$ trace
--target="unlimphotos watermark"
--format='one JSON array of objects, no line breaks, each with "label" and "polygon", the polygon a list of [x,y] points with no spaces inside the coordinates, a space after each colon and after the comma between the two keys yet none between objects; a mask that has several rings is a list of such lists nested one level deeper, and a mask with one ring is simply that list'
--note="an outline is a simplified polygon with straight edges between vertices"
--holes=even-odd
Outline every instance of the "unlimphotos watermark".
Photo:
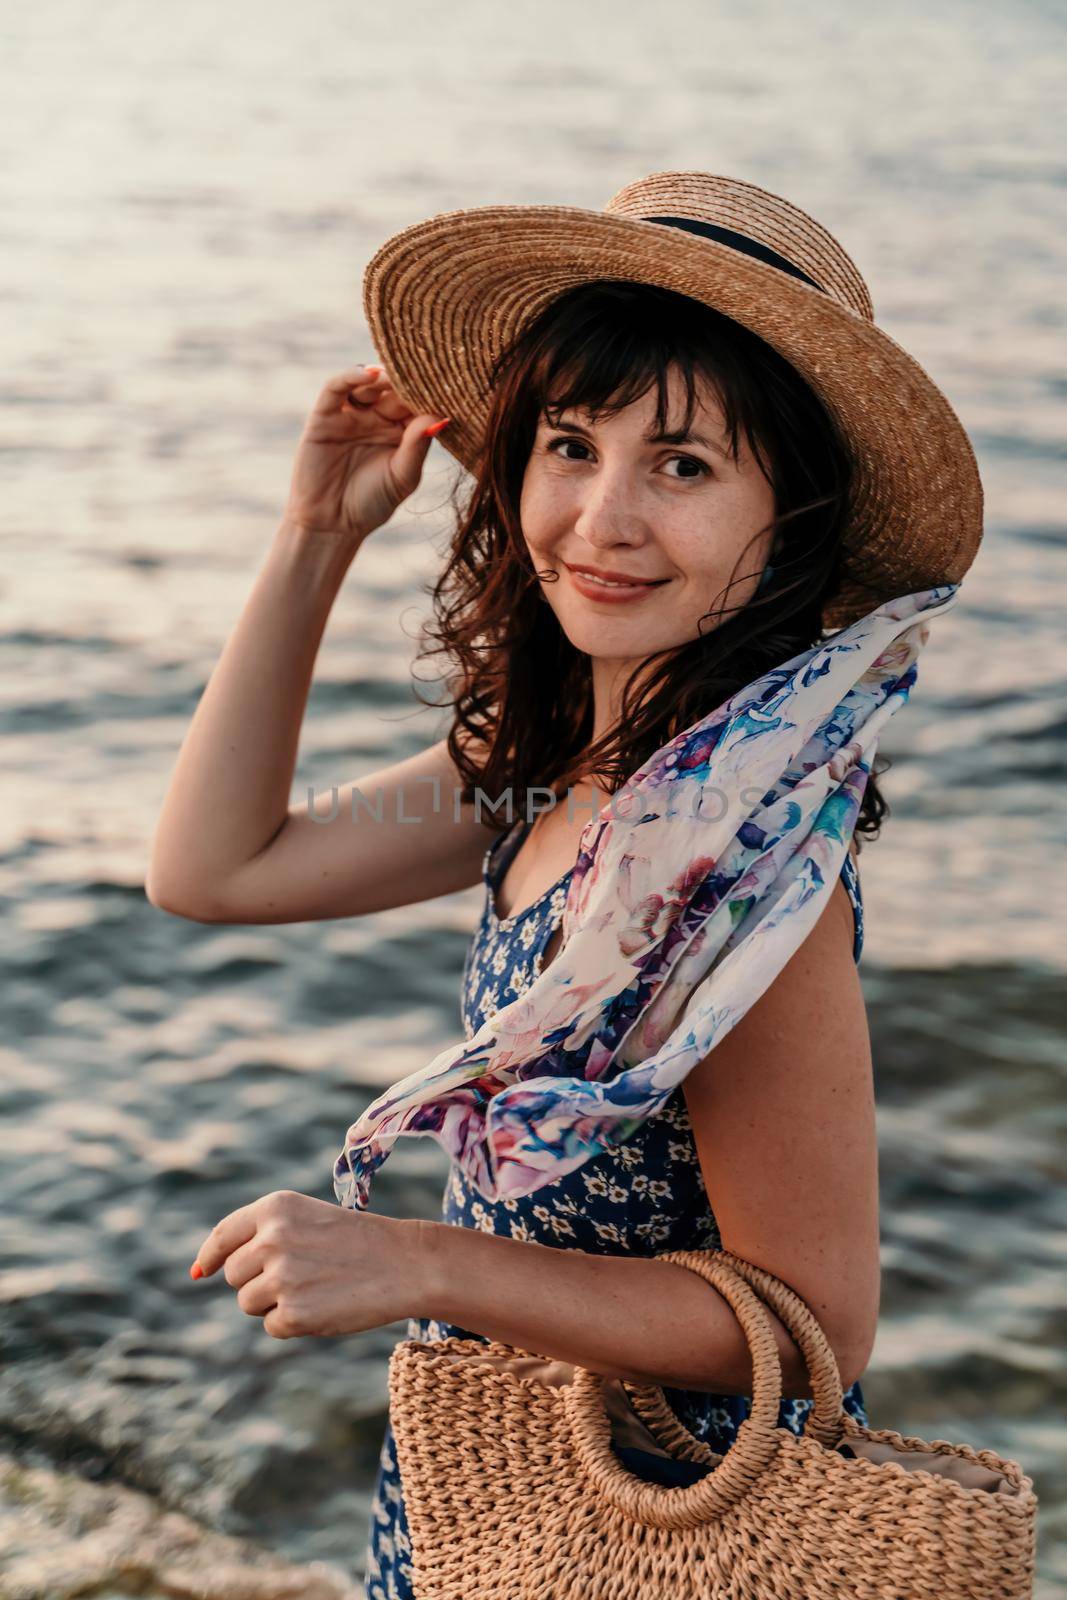
[{"label": "unlimphotos watermark", "polygon": [[[506,788],[495,800],[477,786],[466,800],[460,788],[453,788],[451,798],[452,821],[459,823],[472,818],[481,824],[487,812],[493,819],[503,810],[504,820],[511,826],[520,814],[530,824],[539,815],[564,805],[569,823],[584,811],[590,819],[608,813],[616,820],[636,816],[644,802],[640,794],[623,787],[604,800],[582,796],[571,787],[562,798],[551,789],[533,785],[525,790],[525,809],[520,813],[513,788]],[[440,778],[430,776],[414,779],[412,784],[375,788],[373,799],[358,786],[351,786],[348,820],[417,825],[443,813],[446,804]],[[692,783],[678,804],[673,799],[665,820],[685,819],[717,822],[727,815],[732,799],[740,815],[747,815],[767,797],[762,789],[747,787],[732,797],[719,786]],[[320,796],[310,784],[307,789],[308,819],[320,825],[337,821],[344,813],[337,784],[330,787],[328,810],[320,809]],[[433,793],[428,807],[426,794],[414,795],[411,790],[428,786]]]}]

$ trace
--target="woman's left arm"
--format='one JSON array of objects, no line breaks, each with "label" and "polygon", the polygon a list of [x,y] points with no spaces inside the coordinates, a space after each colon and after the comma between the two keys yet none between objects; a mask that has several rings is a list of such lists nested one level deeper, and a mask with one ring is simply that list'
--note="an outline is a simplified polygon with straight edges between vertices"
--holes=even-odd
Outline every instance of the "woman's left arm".
[{"label": "woman's left arm", "polygon": [[854,918],[846,890],[839,878],[823,915],[773,983],[721,1043],[685,1080],[684,1090],[709,1199],[725,1249],[781,1278],[809,1306],[834,1349],[846,1387],[864,1372],[875,1341],[881,1290],[878,1153],[871,1045],[862,986],[853,954]]},{"label": "woman's left arm", "polygon": [[[427,1317],[611,1376],[720,1393],[751,1394],[752,1372],[748,1343],[732,1309],[713,1287],[684,1267],[653,1259],[584,1252],[437,1222],[396,1220],[281,1190],[229,1215],[214,1229],[197,1256],[206,1277],[222,1266],[243,1310],[264,1317],[266,1331],[276,1337],[346,1334],[410,1316]],[[810,1306],[835,1353],[846,1388],[863,1372],[873,1344],[880,1290],[877,1154],[870,1047],[862,992],[852,956],[852,911],[840,881],[813,930],[765,993],[683,1083],[698,1157],[724,1248],[780,1277]],[[788,1330],[769,1312],[776,1331],[786,1397],[810,1398],[806,1369]]]},{"label": "woman's left arm", "polygon": [[[763,995],[685,1080],[683,1087],[704,1182],[724,1248],[780,1278],[810,1307],[834,1352],[845,1389],[864,1372],[874,1343],[880,1298],[879,1180],[871,1049],[863,992],[853,955],[854,917],[840,878],[817,924]],[[670,1263],[538,1246],[439,1223],[423,1223],[427,1241],[422,1314],[558,1359],[578,1362],[604,1374],[720,1393],[751,1394],[752,1372],[748,1342],[726,1299],[688,1269]],[[785,1397],[811,1396],[803,1358],[789,1332],[769,1310],[778,1340]]]}]

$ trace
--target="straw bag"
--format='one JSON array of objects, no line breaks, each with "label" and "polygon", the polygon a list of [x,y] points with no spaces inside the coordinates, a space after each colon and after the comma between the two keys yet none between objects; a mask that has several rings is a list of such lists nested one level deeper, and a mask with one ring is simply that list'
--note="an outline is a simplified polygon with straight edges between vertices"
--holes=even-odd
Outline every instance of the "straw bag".
[{"label": "straw bag", "polygon": [[[685,1430],[657,1386],[637,1386],[495,1342],[456,1338],[398,1343],[389,1365],[390,1413],[412,1547],[413,1588],[418,1600],[824,1600],[1025,1600],[1032,1592],[1037,1501],[1030,1476],[995,1452],[865,1428],[844,1409],[836,1360],[816,1319],[802,1300],[776,1277],[725,1251],[673,1251],[657,1258],[690,1267],[717,1289],[736,1312],[751,1347],[754,1375],[751,1411],[723,1457]],[[765,1301],[788,1329],[805,1356],[815,1402],[801,1436],[778,1425],[782,1368]],[[632,1448],[707,1465],[709,1471],[682,1488],[643,1481],[627,1471],[617,1450]]]}]

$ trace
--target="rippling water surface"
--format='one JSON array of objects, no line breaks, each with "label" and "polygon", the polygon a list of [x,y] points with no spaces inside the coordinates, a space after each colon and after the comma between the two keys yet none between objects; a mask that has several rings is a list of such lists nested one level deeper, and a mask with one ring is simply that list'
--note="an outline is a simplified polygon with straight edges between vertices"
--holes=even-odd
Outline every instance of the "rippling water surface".
[{"label": "rippling water surface", "polygon": [[[281,1186],[332,1199],[330,1168],[346,1126],[372,1095],[457,1038],[459,971],[480,900],[476,890],[365,919],[265,928],[185,924],[148,905],[142,889],[152,830],[180,741],[275,528],[303,415],[326,374],[371,354],[359,307],[362,266],[389,233],[440,210],[498,202],[602,204],[632,177],[672,167],[727,172],[789,195],[836,231],[869,279],[880,323],[923,362],[954,401],[974,441],[987,490],[987,538],[956,609],[936,625],[911,703],[886,736],[891,821],[863,858],[867,928],[863,975],[875,1040],[883,1203],[883,1318],[865,1389],[874,1425],[990,1446],[1023,1461],[1042,1494],[1039,1597],[1065,1593],[1064,931],[1065,601],[1064,157],[1058,88],[1065,18],[1055,5],[812,3],[491,6],[291,7],[272,0],[157,8],[45,0],[4,20],[9,156],[4,165],[3,569],[0,575],[0,704],[6,777],[0,820],[4,1021],[0,1201],[9,1231],[0,1285],[0,1600],[148,1594],[325,1599],[357,1593],[395,1326],[347,1340],[272,1341],[225,1286],[189,1283],[191,1254],[220,1215]],[[452,459],[436,448],[421,493],[363,551],[333,611],[316,672],[293,797],[362,775],[440,734],[409,688],[412,640],[446,525]],[[404,1141],[376,1182],[376,1210],[435,1215],[446,1163],[430,1141]]]}]

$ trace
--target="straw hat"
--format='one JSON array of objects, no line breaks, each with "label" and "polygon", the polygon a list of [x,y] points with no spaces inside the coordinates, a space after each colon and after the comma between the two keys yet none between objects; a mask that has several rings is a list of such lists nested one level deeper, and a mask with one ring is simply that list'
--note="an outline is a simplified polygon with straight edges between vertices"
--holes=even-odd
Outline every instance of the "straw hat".
[{"label": "straw hat", "polygon": [[364,312],[377,354],[400,398],[414,410],[452,418],[439,440],[468,471],[475,472],[488,419],[489,374],[495,357],[548,302],[575,285],[600,278],[656,284],[703,302],[751,329],[784,356],[820,395],[855,449],[857,480],[845,551],[845,581],[822,613],[825,627],[841,628],[890,598],[961,579],[975,557],[982,534],[982,488],[974,454],[962,425],[941,391],[909,354],[874,324],[871,297],[855,264],[828,231],[795,205],[753,184],[700,172],[660,172],[627,184],[599,212],[571,206],[493,205],[438,214],[393,235],[370,260],[363,279]]}]

